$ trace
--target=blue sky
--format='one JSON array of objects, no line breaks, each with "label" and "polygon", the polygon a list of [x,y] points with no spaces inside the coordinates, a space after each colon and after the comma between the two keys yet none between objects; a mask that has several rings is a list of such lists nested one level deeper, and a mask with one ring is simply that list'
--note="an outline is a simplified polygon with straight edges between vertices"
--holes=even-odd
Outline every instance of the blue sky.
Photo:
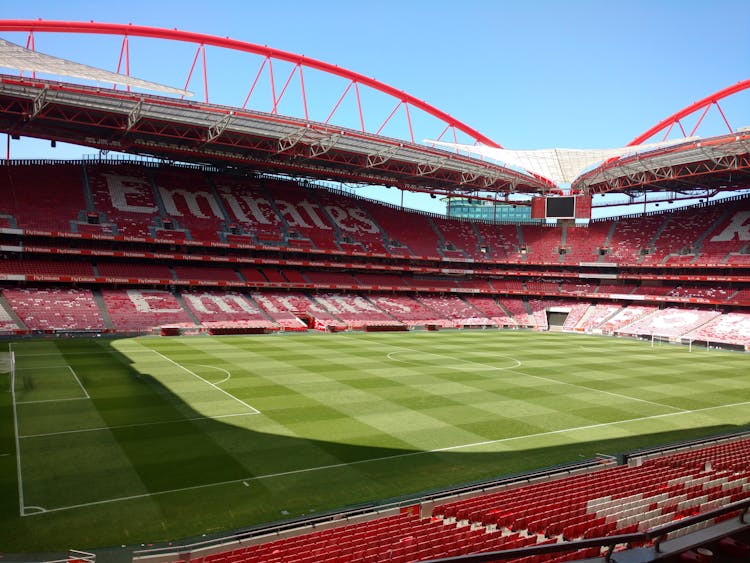
[{"label": "blue sky", "polygon": [[[373,77],[424,100],[468,124],[508,148],[589,147],[620,146],[684,106],[750,76],[750,13],[746,0],[597,2],[584,0],[552,1],[500,1],[382,0],[374,2],[338,1],[298,1],[276,2],[241,1],[191,2],[129,0],[125,3],[34,0],[4,4],[1,18],[87,20],[137,24],[182,29],[235,38],[317,58]],[[132,75],[183,86],[195,47],[172,51],[135,38],[131,40]],[[258,60],[228,59],[208,50],[210,101],[240,104],[259,66]],[[37,35],[36,49],[115,70],[120,39],[103,40],[96,48],[69,36]],[[330,108],[345,85],[305,76],[308,95]],[[11,156],[79,156],[87,149],[59,147],[52,154],[47,143],[15,143]],[[739,95],[721,104],[734,127],[750,125],[750,95]],[[367,104],[365,120],[381,122],[391,103],[362,95]],[[355,115],[350,96],[334,120],[350,121]],[[719,121],[718,113],[706,117],[706,136]],[[19,42],[26,41],[23,36],[0,32],[0,37]],[[200,95],[203,86],[194,78],[189,88]],[[428,128],[416,136],[438,136]],[[287,77],[279,65],[277,81]]]}]

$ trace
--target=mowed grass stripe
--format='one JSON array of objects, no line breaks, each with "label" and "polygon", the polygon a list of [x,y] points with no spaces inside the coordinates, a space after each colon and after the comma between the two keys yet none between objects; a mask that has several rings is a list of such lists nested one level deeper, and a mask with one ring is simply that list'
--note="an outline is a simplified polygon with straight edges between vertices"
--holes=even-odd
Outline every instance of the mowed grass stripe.
[{"label": "mowed grass stripe", "polygon": [[[71,521],[89,546],[128,543],[135,533],[149,541],[193,535],[209,529],[236,527],[292,516],[445,486],[573,459],[721,431],[749,423],[747,403],[731,407],[717,407],[750,393],[746,378],[747,356],[713,351],[689,354],[685,348],[657,346],[626,340],[514,331],[448,331],[439,333],[304,335],[241,337],[57,341],[77,373],[83,372],[100,416],[109,426],[183,418],[183,422],[110,430],[123,454],[120,471],[133,471],[143,485],[123,487],[120,496],[100,496],[101,504],[69,509],[17,522],[17,515],[0,508],[10,545],[71,545]],[[156,350],[214,383],[225,377],[218,366],[233,375],[220,386],[263,411],[261,416],[187,420],[205,398],[191,395],[185,400],[157,381],[163,367],[143,361]],[[598,391],[598,384],[605,390],[684,408],[679,401],[700,399],[709,406],[691,414]],[[45,442],[46,468],[31,469],[49,474],[55,452],[65,449],[67,436]],[[86,468],[78,489],[87,488],[81,499],[94,497],[100,472]],[[388,360],[387,353],[409,347],[408,364]],[[499,367],[509,365],[508,355],[523,361],[518,374]],[[57,412],[64,425],[74,425],[75,414]],[[54,427],[56,416],[52,412],[39,426]],[[453,437],[476,436],[476,441],[453,443]],[[700,383],[701,397],[683,387]],[[42,411],[28,411],[31,426]],[[680,386],[680,372],[687,373],[688,384]],[[438,354],[453,356],[450,361],[438,361]],[[638,370],[628,369],[631,354]],[[137,496],[114,504],[110,499]],[[66,479],[73,497],[75,484]]]},{"label": "mowed grass stripe", "polygon": [[[302,390],[292,390],[285,384],[291,376],[317,389],[331,380],[316,372],[299,366],[297,362],[266,361],[253,362],[253,375],[240,375],[234,378],[235,386],[249,378],[275,383],[276,395],[260,400],[252,399],[261,406],[263,414],[260,418],[272,421],[273,426],[254,420],[244,422],[253,434],[243,437],[244,443],[251,445],[244,463],[254,474],[258,471],[289,471],[298,470],[311,461],[320,465],[343,464],[371,457],[374,453],[367,448],[377,448],[385,444],[391,446],[385,450],[378,451],[378,455],[388,455],[410,448],[410,444],[384,436],[382,432],[353,418],[342,411],[331,407],[328,401],[322,401]],[[176,358],[182,358],[179,347],[172,342],[169,352]],[[349,445],[348,436],[355,436],[365,448]],[[294,449],[295,456],[278,455],[279,450]],[[187,340],[179,344],[188,347],[186,357],[190,357],[193,352],[189,350],[191,341]],[[275,438],[279,434],[285,437],[286,443]],[[220,434],[216,439],[227,439],[226,434]],[[260,434],[259,429],[276,434]],[[341,446],[336,440],[344,441]]]}]

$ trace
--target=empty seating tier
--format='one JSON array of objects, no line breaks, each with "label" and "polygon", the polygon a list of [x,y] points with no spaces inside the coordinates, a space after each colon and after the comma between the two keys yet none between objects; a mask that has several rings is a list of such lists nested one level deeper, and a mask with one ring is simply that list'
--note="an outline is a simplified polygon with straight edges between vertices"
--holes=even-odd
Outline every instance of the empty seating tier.
[{"label": "empty seating tier", "polygon": [[15,312],[30,330],[95,330],[100,331],[105,329],[104,321],[91,291],[65,288],[37,289],[13,289],[7,288],[2,291],[4,297]]},{"label": "empty seating tier", "polygon": [[149,331],[156,327],[169,326],[177,326],[190,327],[195,325],[185,310],[172,293],[162,290],[140,289],[117,290],[111,289],[106,289],[101,291],[107,308],[115,329],[126,332],[138,332]]},{"label": "empty seating tier", "polygon": [[[442,504],[409,507],[380,516],[376,515],[358,522],[267,541],[219,553],[183,560],[192,563],[226,562],[245,563],[260,561],[271,563],[364,562],[391,561],[403,563],[495,551],[650,530],[656,526],[708,511],[727,503],[750,498],[750,438],[666,455],[645,457],[631,466],[611,466],[589,472],[532,484],[512,485]],[[600,547],[508,560],[516,563],[553,563],[600,556]],[[686,531],[676,531],[668,537],[676,537]]]}]

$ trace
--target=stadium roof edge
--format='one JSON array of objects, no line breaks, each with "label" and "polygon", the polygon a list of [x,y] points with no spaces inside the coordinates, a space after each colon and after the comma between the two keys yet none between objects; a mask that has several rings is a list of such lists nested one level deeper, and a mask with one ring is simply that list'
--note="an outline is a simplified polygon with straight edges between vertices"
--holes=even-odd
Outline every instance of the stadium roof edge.
[{"label": "stadium roof edge", "polygon": [[0,20],[0,31],[25,32],[48,32],[135,36],[196,43],[252,53],[275,58],[338,76],[375,89],[383,93],[410,104],[441,120],[478,141],[490,146],[501,147],[497,142],[447,113],[420,99],[394,87],[362,74],[316,59],[270,47],[251,43],[236,39],[180,30],[129,24],[43,20]]}]

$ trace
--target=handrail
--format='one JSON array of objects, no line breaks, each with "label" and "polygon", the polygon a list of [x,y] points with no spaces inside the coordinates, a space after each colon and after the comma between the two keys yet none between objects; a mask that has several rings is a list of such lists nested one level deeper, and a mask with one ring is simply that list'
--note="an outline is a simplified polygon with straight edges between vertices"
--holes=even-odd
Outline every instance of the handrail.
[{"label": "handrail", "polygon": [[520,557],[578,550],[590,547],[606,547],[610,549],[605,557],[608,562],[615,546],[623,544],[644,543],[654,540],[654,549],[661,554],[660,545],[669,533],[739,510],[739,522],[743,525],[750,526],[750,522],[747,518],[750,511],[750,499],[745,499],[698,515],[692,516],[642,532],[601,537],[568,542],[525,547],[512,549],[428,560],[423,563],[483,563]]}]

